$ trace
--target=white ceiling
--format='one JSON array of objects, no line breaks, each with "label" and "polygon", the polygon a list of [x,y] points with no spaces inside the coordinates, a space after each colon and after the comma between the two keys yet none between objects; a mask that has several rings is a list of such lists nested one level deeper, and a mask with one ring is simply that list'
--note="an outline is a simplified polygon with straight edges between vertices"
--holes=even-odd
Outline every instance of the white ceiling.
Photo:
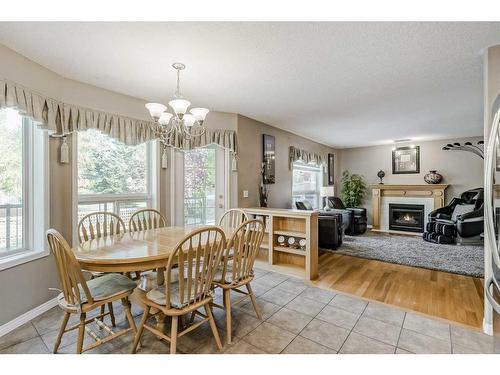
[{"label": "white ceiling", "polygon": [[177,60],[188,66],[182,77],[183,93],[193,104],[219,111],[238,113],[332,146],[342,148],[386,143],[396,139],[408,138],[420,140],[482,135],[482,51],[485,47],[500,43],[500,23],[174,23],[0,23],[0,43],[66,77],[150,101],[167,102],[175,88],[175,75],[170,65]]}]

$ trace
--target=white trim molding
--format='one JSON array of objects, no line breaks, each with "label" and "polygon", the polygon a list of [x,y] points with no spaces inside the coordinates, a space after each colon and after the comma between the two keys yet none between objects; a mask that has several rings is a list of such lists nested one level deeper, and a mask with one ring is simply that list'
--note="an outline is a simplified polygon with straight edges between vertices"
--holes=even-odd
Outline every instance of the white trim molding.
[{"label": "white trim molding", "polygon": [[0,337],[1,337],[9,333],[15,329],[30,321],[35,318],[54,307],[58,304],[56,297],[44,303],[8,322],[0,326]]}]

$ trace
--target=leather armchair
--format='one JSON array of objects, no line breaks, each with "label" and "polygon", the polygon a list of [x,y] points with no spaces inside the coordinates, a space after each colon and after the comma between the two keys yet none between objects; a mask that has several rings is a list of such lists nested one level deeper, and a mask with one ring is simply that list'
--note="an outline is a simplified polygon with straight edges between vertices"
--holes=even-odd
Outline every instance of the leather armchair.
[{"label": "leather armchair", "polygon": [[[320,248],[333,249],[337,249],[342,244],[344,229],[342,213],[335,213],[331,211],[324,211],[320,210],[318,220],[318,244]],[[306,201],[297,201],[295,204],[297,209],[302,210],[313,210],[312,205]]]},{"label": "leather armchair", "polygon": [[328,206],[333,210],[342,211],[346,211],[350,213],[349,217],[349,221],[345,228],[346,234],[354,235],[358,234],[362,234],[366,232],[367,226],[367,212],[365,208],[346,208],[341,199],[337,197],[328,197],[326,201]]},{"label": "leather armchair", "polygon": [[484,211],[483,207],[484,201],[483,192],[483,188],[479,188],[469,190],[461,194],[461,198],[453,198],[451,202],[446,206],[435,210],[429,213],[428,218],[428,222],[426,226],[426,230],[423,235],[423,239],[430,242],[446,244],[457,243],[479,243],[483,241],[480,236],[484,231]]}]

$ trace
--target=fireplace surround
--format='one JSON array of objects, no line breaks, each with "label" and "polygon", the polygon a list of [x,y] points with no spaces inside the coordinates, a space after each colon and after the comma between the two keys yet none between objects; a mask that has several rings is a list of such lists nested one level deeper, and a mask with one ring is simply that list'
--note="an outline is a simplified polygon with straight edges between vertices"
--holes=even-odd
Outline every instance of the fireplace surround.
[{"label": "fireplace surround", "polygon": [[389,230],[415,232],[420,233],[424,233],[424,218],[425,206],[418,204],[397,204],[389,203]]}]

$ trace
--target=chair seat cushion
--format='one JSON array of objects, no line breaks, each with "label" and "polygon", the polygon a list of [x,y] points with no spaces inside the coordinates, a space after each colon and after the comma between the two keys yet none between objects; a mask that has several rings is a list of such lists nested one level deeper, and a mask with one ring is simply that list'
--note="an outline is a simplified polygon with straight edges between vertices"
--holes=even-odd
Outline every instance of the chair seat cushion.
[{"label": "chair seat cushion", "polygon": [[[110,273],[87,281],[87,285],[94,301],[101,301],[128,291],[132,291],[137,287],[136,283],[125,275],[113,273]],[[88,301],[83,288],[79,284],[81,304],[88,302]],[[62,292],[58,297],[62,302],[64,299]]]},{"label": "chair seat cushion", "polygon": [[[237,283],[241,280],[233,280],[233,262],[229,261],[226,266],[226,271],[224,277],[225,275],[224,279],[222,276],[223,272],[223,265],[219,266],[214,276],[213,281],[214,283],[223,284],[239,284]],[[253,275],[253,269],[250,274]],[[241,274],[240,277],[241,279]]]},{"label": "chair seat cushion", "polygon": [[[170,306],[173,308],[181,309],[186,306],[195,299],[195,291],[193,286],[191,289],[191,294],[190,299],[186,298],[187,291],[185,289],[184,294],[185,294],[183,303],[180,297],[178,280],[174,282],[171,282],[170,302]],[[148,292],[146,295],[147,298],[156,304],[166,306],[166,302],[165,285],[162,285]],[[187,282],[185,278],[184,285],[186,288]],[[213,295],[211,290],[211,294],[213,298]]]},{"label": "chair seat cushion", "polygon": [[[106,299],[115,295],[118,295],[125,292],[134,290],[137,286],[135,282],[126,276],[121,274],[114,273],[110,273],[93,279],[87,282],[88,287],[92,296],[95,301],[98,301]],[[79,293],[84,295],[83,290]]]},{"label": "chair seat cushion", "polygon": [[213,282],[221,284],[228,284],[231,282],[233,270],[232,262],[228,262],[226,266],[226,269],[225,278],[223,278],[223,265],[219,266],[214,276],[213,281]]}]

